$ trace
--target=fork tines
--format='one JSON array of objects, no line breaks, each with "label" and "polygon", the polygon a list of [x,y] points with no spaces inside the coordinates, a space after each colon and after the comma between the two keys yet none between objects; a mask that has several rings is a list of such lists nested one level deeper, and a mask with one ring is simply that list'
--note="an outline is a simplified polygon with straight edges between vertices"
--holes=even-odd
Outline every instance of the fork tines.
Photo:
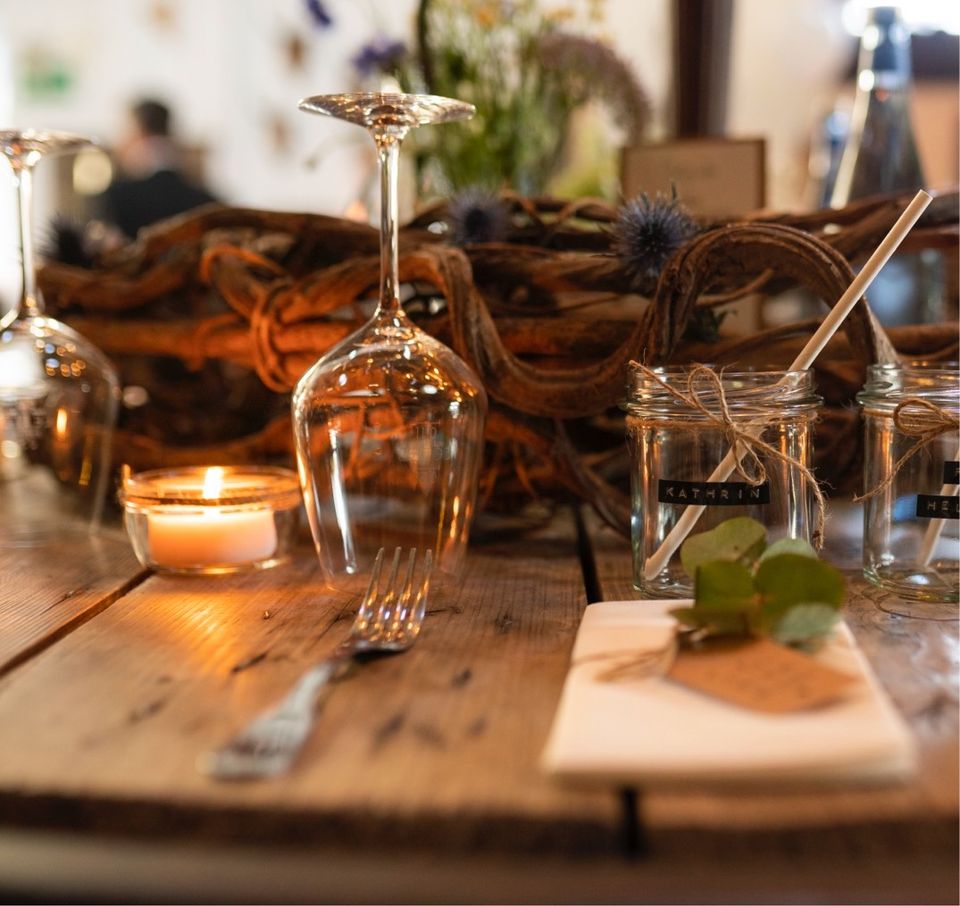
[{"label": "fork tines", "polygon": [[428,550],[424,553],[419,580],[417,574],[418,548],[409,548],[403,584],[398,582],[404,550],[398,546],[394,551],[387,581],[381,591],[381,582],[384,548],[378,551],[366,592],[360,606],[352,634],[372,643],[407,646],[416,638],[422,624],[432,568],[432,551]]}]

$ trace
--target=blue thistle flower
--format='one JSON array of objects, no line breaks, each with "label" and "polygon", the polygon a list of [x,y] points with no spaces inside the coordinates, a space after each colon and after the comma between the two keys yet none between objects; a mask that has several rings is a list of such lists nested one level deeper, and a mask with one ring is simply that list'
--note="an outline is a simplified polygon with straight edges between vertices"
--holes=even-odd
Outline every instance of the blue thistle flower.
[{"label": "blue thistle flower", "polygon": [[333,24],[333,20],[325,4],[319,0],[306,0],[306,7],[311,17],[316,25],[321,28],[330,28]]},{"label": "blue thistle flower", "polygon": [[652,201],[644,192],[621,207],[614,230],[613,250],[620,259],[624,270],[636,288],[655,280],[669,258],[699,230],[696,223],[680,203],[674,190],[671,199],[658,193]]},{"label": "blue thistle flower", "polygon": [[392,73],[398,68],[408,52],[404,41],[389,38],[381,35],[362,46],[350,61],[361,78],[380,73]]},{"label": "blue thistle flower", "polygon": [[58,214],[52,220],[41,247],[41,254],[43,258],[77,267],[93,268],[95,252],[84,233],[84,227],[72,219]]},{"label": "blue thistle flower", "polygon": [[462,246],[469,244],[502,241],[507,237],[511,222],[509,209],[496,195],[479,187],[473,186],[458,193],[450,200],[447,211],[447,221],[450,231],[450,240],[453,244]]}]

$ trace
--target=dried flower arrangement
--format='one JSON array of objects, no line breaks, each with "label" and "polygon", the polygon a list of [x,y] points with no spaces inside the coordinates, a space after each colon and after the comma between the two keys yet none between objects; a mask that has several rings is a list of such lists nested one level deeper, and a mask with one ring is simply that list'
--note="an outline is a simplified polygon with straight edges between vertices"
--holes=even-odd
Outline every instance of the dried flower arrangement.
[{"label": "dried flower arrangement", "polygon": [[401,39],[378,33],[353,56],[354,69],[364,82],[390,76],[406,91],[444,95],[473,103],[479,112],[471,122],[419,134],[413,138],[422,192],[425,196],[448,195],[454,190],[478,185],[495,191],[507,186],[526,194],[542,192],[562,162],[573,112],[594,100],[607,108],[629,144],[641,139],[649,119],[649,102],[631,67],[601,40],[586,35],[602,21],[602,0],[583,0],[577,5],[542,11],[537,0],[419,0],[416,16],[416,47],[410,51]]}]

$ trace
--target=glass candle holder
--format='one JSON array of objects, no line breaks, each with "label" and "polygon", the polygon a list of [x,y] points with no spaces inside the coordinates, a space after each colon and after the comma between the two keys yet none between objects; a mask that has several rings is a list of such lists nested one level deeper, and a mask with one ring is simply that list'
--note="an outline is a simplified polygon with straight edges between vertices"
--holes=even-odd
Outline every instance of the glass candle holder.
[{"label": "glass candle holder", "polygon": [[690,534],[708,531],[727,519],[746,515],[765,525],[769,542],[787,537],[811,540],[812,490],[800,466],[810,467],[812,424],[822,399],[814,393],[811,371],[748,371],[718,373],[727,411],[738,427],[758,436],[797,465],[755,449],[766,472],[766,481],[755,487],[734,474],[724,481],[708,480],[732,447],[728,434],[713,416],[719,417],[723,404],[713,388],[704,387],[697,397],[706,412],[689,405],[670,392],[671,387],[683,395],[688,393],[689,370],[682,367],[653,368],[651,373],[634,366],[629,378],[626,427],[631,457],[631,528],[635,587],[650,598],[684,598],[693,596],[693,581],[682,568],[679,544],[655,575],[648,575],[647,562],[659,549],[688,506],[705,507]]},{"label": "glass candle holder", "polygon": [[960,410],[960,369],[956,363],[875,364],[868,371],[866,383],[858,397],[864,416],[865,444],[864,479],[864,577],[912,603],[901,607],[894,612],[930,618],[956,618],[960,591],[958,573],[960,558],[958,475],[960,456],[957,421]]},{"label": "glass candle holder", "polygon": [[288,557],[295,540],[301,497],[297,475],[288,469],[253,466],[169,468],[133,474],[124,466],[120,499],[125,511],[125,525],[139,562],[146,567],[166,572],[193,574],[216,574],[272,567]]}]

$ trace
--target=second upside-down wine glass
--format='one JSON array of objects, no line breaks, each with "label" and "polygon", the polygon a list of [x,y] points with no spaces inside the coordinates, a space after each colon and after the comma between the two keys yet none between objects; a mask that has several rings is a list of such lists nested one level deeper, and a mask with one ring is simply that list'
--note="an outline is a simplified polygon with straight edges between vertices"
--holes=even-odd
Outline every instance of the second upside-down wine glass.
[{"label": "second upside-down wine glass", "polygon": [[0,130],[0,150],[11,166],[17,187],[22,287],[18,306],[0,318],[0,547],[42,544],[65,531],[96,529],[101,516],[109,475],[111,438],[119,401],[119,381],[109,360],[78,332],[46,315],[36,279],[31,218],[31,193],[33,168],[44,156],[72,152],[91,143],[88,139],[66,133],[29,130]]},{"label": "second upside-down wine glass", "polygon": [[436,571],[455,576],[462,567],[475,500],[487,403],[485,391],[475,374],[453,351],[418,328],[404,313],[399,296],[397,172],[400,144],[411,128],[469,118],[475,110],[471,105],[441,97],[397,94],[361,93],[311,97],[300,102],[300,109],[341,119],[368,128],[378,148],[381,191],[381,271],[379,304],[370,322],[322,356],[300,380],[293,397],[293,418],[300,475],[310,524],[321,564],[331,585],[349,587],[369,573],[378,549],[399,546],[432,551]]}]

